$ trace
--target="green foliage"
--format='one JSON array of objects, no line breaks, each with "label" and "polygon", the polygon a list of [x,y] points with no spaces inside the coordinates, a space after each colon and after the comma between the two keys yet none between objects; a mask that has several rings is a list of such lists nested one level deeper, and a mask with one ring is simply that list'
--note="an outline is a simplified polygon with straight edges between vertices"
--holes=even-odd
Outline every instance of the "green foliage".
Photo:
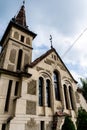
[{"label": "green foliage", "polygon": [[73,121],[67,116],[66,115],[64,123],[62,127],[62,130],[75,130],[75,127]]},{"label": "green foliage", "polygon": [[82,79],[81,77],[80,81],[81,79],[82,87],[82,93],[84,97],[86,100],[87,102],[87,77],[86,79]]},{"label": "green foliage", "polygon": [[87,112],[82,108],[81,107],[78,111],[78,115],[76,125],[77,123],[77,130],[87,130]]}]

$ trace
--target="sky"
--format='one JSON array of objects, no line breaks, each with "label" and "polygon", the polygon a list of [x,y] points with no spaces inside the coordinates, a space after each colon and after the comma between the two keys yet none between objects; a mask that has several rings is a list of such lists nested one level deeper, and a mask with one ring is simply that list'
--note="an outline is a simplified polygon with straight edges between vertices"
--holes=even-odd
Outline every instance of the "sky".
[{"label": "sky", "polygon": [[[79,82],[80,78],[87,78],[87,30],[87,0],[25,0],[25,6],[26,14],[27,26],[28,24],[30,30],[36,33],[37,35],[33,42],[33,60],[50,49],[51,44],[50,43],[50,35],[52,35],[52,42],[53,46],[62,59],[64,63],[67,67],[75,79]],[[0,0],[0,40],[9,22],[18,12],[23,2],[23,0]]]}]

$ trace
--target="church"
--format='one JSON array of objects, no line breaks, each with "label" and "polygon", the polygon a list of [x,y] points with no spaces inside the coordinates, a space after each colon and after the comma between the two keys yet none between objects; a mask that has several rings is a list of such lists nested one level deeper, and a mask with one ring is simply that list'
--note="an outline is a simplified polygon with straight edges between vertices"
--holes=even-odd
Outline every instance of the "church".
[{"label": "church", "polygon": [[62,130],[62,126],[66,115],[70,116],[73,122],[75,123],[77,115],[78,109],[81,105],[82,106],[87,110],[87,105],[84,99],[81,94],[77,90],[77,82],[71,74],[58,54],[55,48],[54,49],[52,45],[49,50],[32,62],[32,56],[33,50],[32,45],[33,41],[37,35],[34,32],[30,31],[28,27],[26,22],[26,18],[25,5],[23,4],[20,9],[17,15],[11,19],[0,41],[0,45],[2,48],[0,54],[0,130],[55,130]]}]

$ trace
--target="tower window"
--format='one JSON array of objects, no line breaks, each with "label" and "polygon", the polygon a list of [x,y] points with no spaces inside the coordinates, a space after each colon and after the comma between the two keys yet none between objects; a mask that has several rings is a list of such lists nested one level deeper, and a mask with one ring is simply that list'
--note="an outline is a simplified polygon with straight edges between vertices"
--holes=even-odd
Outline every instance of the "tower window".
[{"label": "tower window", "polygon": [[22,34],[21,37],[20,41],[23,42],[24,42],[24,36]]},{"label": "tower window", "polygon": [[39,79],[39,105],[42,106],[43,106],[43,78],[41,76]]},{"label": "tower window", "polygon": [[41,121],[40,124],[40,130],[44,130],[44,121]]},{"label": "tower window", "polygon": [[2,124],[2,129],[0,130],[5,130],[6,128],[6,124]]},{"label": "tower window", "polygon": [[46,94],[47,106],[50,107],[51,106],[50,99],[51,99],[50,94],[50,80],[46,80]]},{"label": "tower window", "polygon": [[18,55],[17,68],[17,70],[20,70],[21,69],[22,57],[23,52],[20,48]]},{"label": "tower window", "polygon": [[60,96],[59,83],[59,76],[57,72],[54,72],[54,83],[55,95],[56,100],[60,100]]},{"label": "tower window", "polygon": [[10,99],[11,91],[12,84],[12,80],[10,80],[8,86],[7,94],[6,99],[5,107],[5,111],[8,111]]},{"label": "tower window", "polygon": [[17,96],[18,94],[18,90],[19,84],[18,80],[15,85],[15,90],[14,95]]}]

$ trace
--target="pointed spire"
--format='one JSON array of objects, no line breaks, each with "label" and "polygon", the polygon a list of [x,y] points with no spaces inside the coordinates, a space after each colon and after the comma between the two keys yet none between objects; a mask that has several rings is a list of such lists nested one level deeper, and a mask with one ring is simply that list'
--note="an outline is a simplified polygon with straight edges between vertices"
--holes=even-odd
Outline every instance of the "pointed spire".
[{"label": "pointed spire", "polygon": [[24,4],[25,6],[25,1],[23,1],[23,4],[20,9],[16,17],[15,18],[15,22],[20,25],[26,28],[28,27],[26,24],[26,17],[25,12],[25,8]]}]

